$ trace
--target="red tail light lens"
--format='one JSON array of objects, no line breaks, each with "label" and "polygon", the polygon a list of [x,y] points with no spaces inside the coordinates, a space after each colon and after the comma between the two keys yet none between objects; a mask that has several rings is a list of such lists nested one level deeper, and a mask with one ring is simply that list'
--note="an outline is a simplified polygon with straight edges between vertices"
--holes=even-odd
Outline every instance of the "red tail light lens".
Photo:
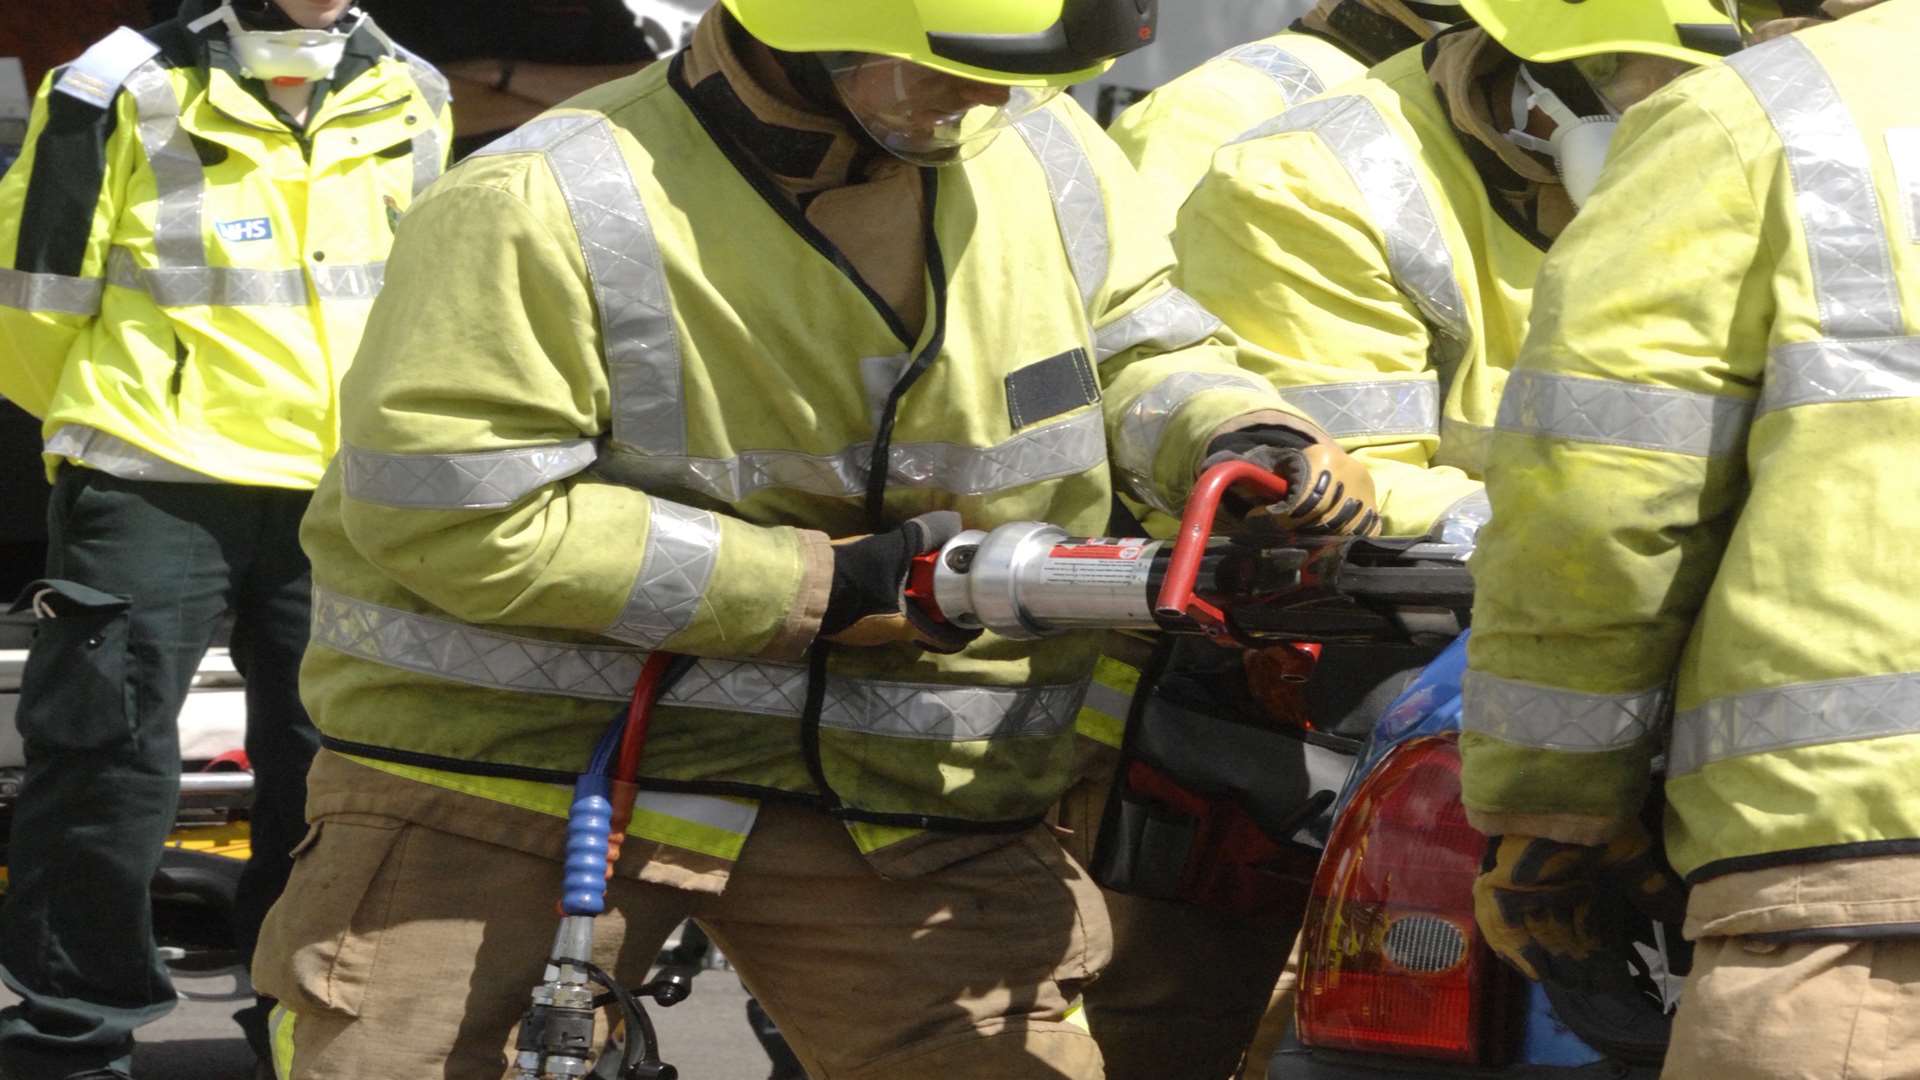
[{"label": "red tail light lens", "polygon": [[1335,827],[1316,877],[1304,934],[1298,1019],[1301,1041],[1308,1046],[1408,1055],[1468,1064],[1494,1064],[1504,1048],[1492,1030],[1489,997],[1501,972],[1480,938],[1473,918],[1472,889],[1485,841],[1467,822],[1460,800],[1460,760],[1453,736],[1415,740],[1394,750],[1364,782]]}]

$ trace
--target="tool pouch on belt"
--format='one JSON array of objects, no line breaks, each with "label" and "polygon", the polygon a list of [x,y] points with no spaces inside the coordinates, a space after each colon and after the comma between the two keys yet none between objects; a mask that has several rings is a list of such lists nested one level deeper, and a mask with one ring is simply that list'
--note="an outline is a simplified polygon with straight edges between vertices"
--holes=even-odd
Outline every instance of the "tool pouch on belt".
[{"label": "tool pouch on belt", "polygon": [[1297,716],[1276,718],[1272,692],[1256,702],[1244,673],[1245,654],[1196,639],[1169,638],[1161,641],[1141,682],[1150,691],[1136,695],[1111,796],[1102,821],[1091,870],[1102,887],[1131,895],[1188,902],[1245,916],[1296,920],[1301,914],[1330,822],[1330,808],[1353,763],[1357,742],[1306,730]]}]

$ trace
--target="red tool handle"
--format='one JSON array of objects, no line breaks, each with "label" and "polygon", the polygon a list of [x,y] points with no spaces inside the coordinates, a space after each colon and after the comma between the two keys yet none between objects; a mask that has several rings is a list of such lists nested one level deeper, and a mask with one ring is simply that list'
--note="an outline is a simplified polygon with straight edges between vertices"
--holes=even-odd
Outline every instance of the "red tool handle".
[{"label": "red tool handle", "polygon": [[1210,637],[1228,634],[1223,612],[1194,593],[1203,555],[1210,539],[1221,499],[1230,486],[1244,482],[1279,502],[1289,493],[1286,480],[1267,469],[1248,461],[1228,461],[1208,469],[1197,481],[1186,504],[1167,572],[1155,603],[1155,615],[1164,618],[1191,617]]}]

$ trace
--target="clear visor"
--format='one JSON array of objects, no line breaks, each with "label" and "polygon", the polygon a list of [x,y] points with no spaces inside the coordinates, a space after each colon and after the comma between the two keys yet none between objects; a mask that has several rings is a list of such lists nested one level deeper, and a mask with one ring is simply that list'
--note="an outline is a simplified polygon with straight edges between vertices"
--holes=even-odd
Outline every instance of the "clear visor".
[{"label": "clear visor", "polygon": [[1692,69],[1694,65],[1681,60],[1647,54],[1615,52],[1577,58],[1572,61],[1579,73],[1617,116],[1654,93],[1682,74]]},{"label": "clear visor", "polygon": [[889,152],[917,166],[941,166],[964,161],[983,151],[1004,128],[1043,107],[1060,93],[1060,88],[1009,87],[966,79],[901,59],[865,53],[835,53],[822,56],[842,103],[874,140]]}]

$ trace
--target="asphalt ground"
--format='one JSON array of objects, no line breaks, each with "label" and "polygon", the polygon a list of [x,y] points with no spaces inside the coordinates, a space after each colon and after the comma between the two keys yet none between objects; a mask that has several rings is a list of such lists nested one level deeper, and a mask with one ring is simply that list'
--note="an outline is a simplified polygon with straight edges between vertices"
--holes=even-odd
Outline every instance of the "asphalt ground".
[{"label": "asphalt ground", "polygon": [[[139,1032],[134,1065],[135,1080],[253,1080],[253,1056],[230,1016],[252,997],[240,970],[231,967],[208,972],[176,973],[176,987],[181,999],[177,1009]],[[770,1063],[748,1028],[744,1013],[748,996],[731,970],[708,970],[695,979],[693,995],[673,1008],[648,1007],[660,1037],[663,1058],[678,1067],[683,1080],[767,1080]],[[16,998],[0,988],[0,1004],[11,1004]]]}]

